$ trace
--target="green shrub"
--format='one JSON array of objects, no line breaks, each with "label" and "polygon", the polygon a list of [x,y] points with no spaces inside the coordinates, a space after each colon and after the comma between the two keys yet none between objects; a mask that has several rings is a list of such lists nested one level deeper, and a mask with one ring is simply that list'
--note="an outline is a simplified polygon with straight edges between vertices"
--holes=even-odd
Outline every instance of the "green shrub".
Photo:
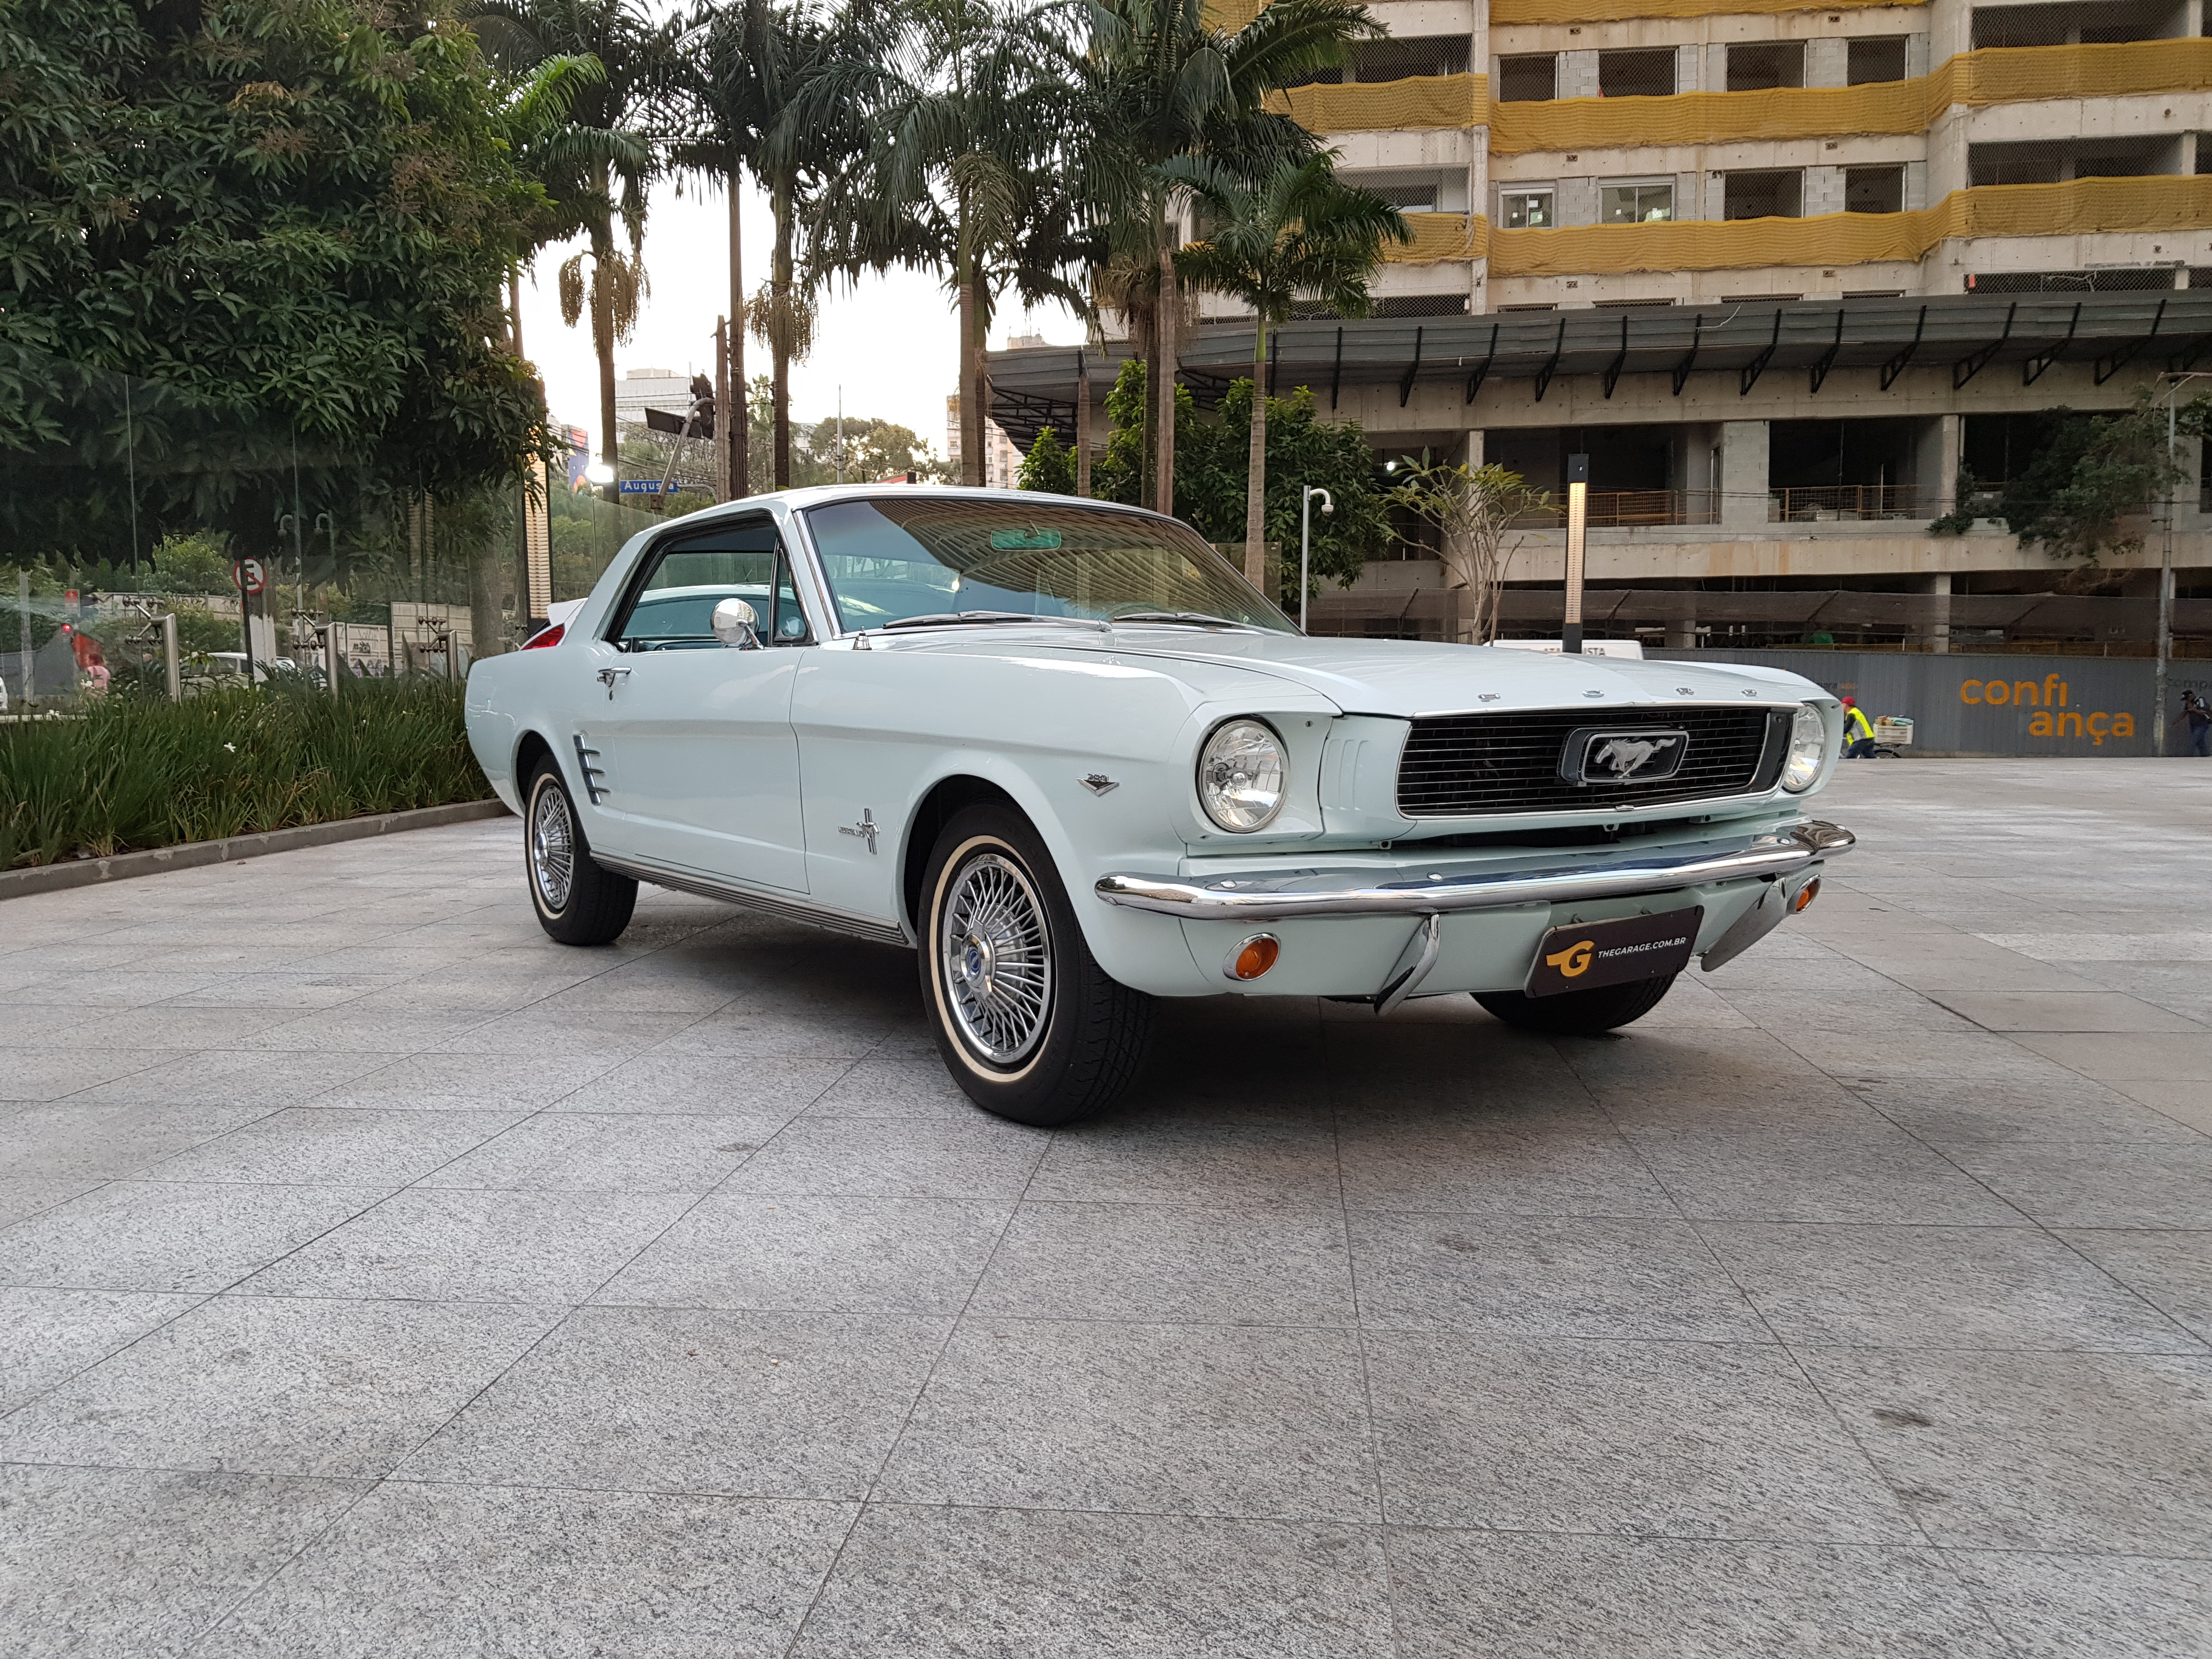
[{"label": "green shrub", "polygon": [[214,693],[175,704],[117,695],[88,704],[83,717],[0,725],[0,868],[17,867],[489,797],[491,792],[467,746],[463,721],[463,688],[440,681],[347,682],[337,700],[308,689]]}]

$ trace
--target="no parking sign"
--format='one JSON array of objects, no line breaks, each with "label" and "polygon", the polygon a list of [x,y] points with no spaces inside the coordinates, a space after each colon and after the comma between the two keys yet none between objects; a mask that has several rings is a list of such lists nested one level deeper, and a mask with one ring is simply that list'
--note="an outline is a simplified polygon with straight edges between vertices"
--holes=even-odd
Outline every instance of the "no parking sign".
[{"label": "no parking sign", "polygon": [[258,558],[248,557],[236,561],[234,565],[234,583],[246,596],[258,596],[265,591],[268,580],[267,566]]}]

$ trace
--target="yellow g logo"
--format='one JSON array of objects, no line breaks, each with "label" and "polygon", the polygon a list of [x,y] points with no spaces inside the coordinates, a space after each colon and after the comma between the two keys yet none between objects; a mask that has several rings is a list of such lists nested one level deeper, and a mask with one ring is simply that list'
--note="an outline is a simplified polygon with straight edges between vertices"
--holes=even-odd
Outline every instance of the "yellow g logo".
[{"label": "yellow g logo", "polygon": [[1586,970],[1590,963],[1594,951],[1594,941],[1585,939],[1577,943],[1560,951],[1545,957],[1546,965],[1558,967],[1563,976],[1571,978],[1577,976]]}]

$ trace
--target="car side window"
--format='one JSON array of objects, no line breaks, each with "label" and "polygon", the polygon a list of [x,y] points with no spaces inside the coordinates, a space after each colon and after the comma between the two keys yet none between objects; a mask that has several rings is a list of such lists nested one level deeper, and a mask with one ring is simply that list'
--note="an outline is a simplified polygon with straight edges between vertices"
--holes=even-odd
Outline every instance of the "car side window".
[{"label": "car side window", "polygon": [[761,518],[714,526],[692,536],[671,539],[656,549],[609,639],[621,649],[635,651],[723,647],[711,625],[714,610],[724,599],[738,599],[750,605],[760,621],[761,646],[801,645],[811,642],[811,634],[780,537],[772,521]]}]

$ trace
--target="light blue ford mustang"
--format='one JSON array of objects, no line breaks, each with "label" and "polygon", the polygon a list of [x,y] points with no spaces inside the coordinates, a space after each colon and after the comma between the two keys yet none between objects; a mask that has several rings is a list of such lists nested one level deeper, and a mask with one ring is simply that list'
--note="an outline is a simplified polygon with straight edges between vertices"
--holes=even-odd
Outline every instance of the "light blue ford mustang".
[{"label": "light blue ford mustang", "polygon": [[886,486],[787,491],[697,513],[634,539],[573,611],[520,652],[476,664],[467,686],[470,740],[496,791],[525,819],[528,889],[546,933],[571,945],[611,942],[629,923],[640,880],[916,948],[924,1002],[951,1073],[982,1108],[1030,1124],[1062,1123],[1105,1105],[1143,1061],[1153,998],[1225,994],[1356,999],[1388,1013],[1409,997],[1470,993],[1501,1019],[1550,1033],[1596,1033],[1648,1012],[1694,956],[1714,968],[1811,901],[1822,865],[1853,839],[1801,810],[1833,769],[1843,726],[1836,702],[1805,678],[1764,668],[1304,636],[1186,526],[1152,513],[1039,494]]}]

